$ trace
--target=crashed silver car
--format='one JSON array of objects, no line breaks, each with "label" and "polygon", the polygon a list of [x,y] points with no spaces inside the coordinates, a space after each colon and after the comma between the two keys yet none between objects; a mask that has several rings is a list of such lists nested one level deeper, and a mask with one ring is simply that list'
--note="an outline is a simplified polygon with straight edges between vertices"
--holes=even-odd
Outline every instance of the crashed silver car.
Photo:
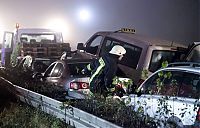
[{"label": "crashed silver car", "polygon": [[[40,79],[40,81],[51,84],[56,85],[56,87],[62,88],[67,93],[65,97],[65,99],[83,99],[87,97],[90,92],[89,87],[89,76],[92,74],[85,74],[83,75],[81,71],[92,61],[94,60],[92,59],[65,59],[61,60],[58,60],[54,62],[42,73],[36,73],[32,76],[36,79]],[[132,84],[132,80],[128,78],[123,78],[120,70],[117,71],[117,76],[113,84],[121,86],[120,87],[125,94],[127,92],[132,89],[130,89]],[[121,94],[119,93],[123,93],[119,91],[118,94]]]},{"label": "crashed silver car", "polygon": [[81,71],[84,67],[92,61],[93,60],[87,59],[88,60],[82,59],[68,59],[64,60],[58,60],[54,62],[42,73],[38,73],[34,74],[33,78],[39,79],[44,82],[47,83],[55,85],[61,88],[67,92],[66,98],[69,99],[74,99],[72,98],[81,99],[85,98],[85,94],[88,94],[89,92],[89,83],[88,85],[89,74],[82,74]]}]

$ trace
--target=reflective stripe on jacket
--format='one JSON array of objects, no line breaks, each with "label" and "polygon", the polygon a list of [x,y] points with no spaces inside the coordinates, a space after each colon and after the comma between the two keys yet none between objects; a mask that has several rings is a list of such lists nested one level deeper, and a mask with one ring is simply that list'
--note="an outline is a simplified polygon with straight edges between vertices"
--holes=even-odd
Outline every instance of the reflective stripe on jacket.
[{"label": "reflective stripe on jacket", "polygon": [[88,65],[87,66],[87,70],[91,72],[92,72],[92,74],[90,78],[90,84],[93,80],[97,79],[101,80],[105,85],[108,88],[113,88],[111,87],[112,83],[112,79],[116,76],[117,66],[117,64],[118,58],[115,56],[111,54],[106,54],[108,55],[103,56],[97,60],[95,61],[94,61]]}]

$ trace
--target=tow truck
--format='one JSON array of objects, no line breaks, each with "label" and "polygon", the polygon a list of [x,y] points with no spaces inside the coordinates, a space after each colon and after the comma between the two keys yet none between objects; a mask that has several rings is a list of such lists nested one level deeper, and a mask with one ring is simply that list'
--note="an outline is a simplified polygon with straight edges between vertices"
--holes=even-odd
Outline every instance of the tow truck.
[{"label": "tow truck", "polygon": [[49,29],[35,28],[19,28],[19,25],[16,25],[16,31],[14,32],[4,32],[4,37],[1,50],[1,65],[5,67],[7,66],[14,65],[18,64],[24,57],[28,55],[32,57],[34,61],[37,61],[38,63],[42,62],[43,64],[47,64],[46,68],[47,67],[54,61],[58,59],[62,54],[64,51],[68,53],[72,50],[69,43],[64,43],[63,40],[62,34],[61,32],[57,32],[53,30]]}]

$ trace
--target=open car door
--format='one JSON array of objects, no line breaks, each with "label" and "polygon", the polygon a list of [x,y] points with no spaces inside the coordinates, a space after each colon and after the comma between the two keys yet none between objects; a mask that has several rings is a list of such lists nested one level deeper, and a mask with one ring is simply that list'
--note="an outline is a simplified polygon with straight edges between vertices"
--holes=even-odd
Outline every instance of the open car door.
[{"label": "open car door", "polygon": [[8,66],[10,63],[11,54],[13,50],[13,45],[14,47],[13,42],[13,34],[14,36],[13,32],[4,32],[3,41],[1,51],[1,60],[2,66]]}]

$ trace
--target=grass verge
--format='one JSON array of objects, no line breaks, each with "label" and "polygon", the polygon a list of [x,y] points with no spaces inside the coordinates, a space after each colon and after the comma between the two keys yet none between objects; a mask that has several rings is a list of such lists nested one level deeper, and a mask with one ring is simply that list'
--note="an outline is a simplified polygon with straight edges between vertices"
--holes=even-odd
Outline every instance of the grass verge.
[{"label": "grass verge", "polygon": [[0,113],[0,127],[3,128],[68,128],[67,124],[66,124],[60,120],[39,110],[35,108],[33,108],[24,104],[20,103],[8,102],[9,106],[7,105]]}]

